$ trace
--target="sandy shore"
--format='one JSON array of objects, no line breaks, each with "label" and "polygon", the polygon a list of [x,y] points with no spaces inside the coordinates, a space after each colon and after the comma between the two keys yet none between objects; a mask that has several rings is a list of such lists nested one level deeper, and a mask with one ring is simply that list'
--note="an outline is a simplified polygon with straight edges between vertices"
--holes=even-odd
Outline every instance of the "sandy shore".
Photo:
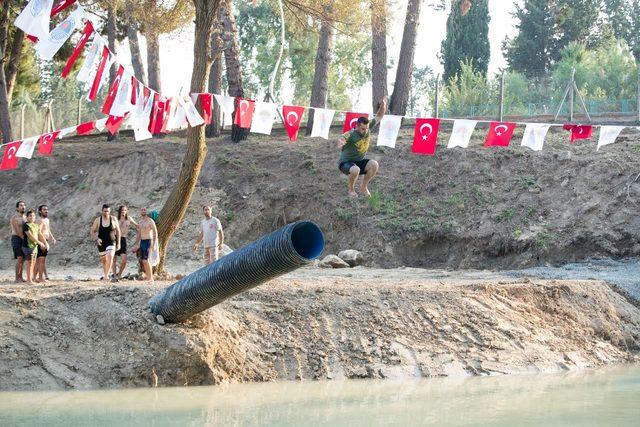
[{"label": "sandy shore", "polygon": [[170,282],[148,285],[126,281],[110,285],[73,280],[28,287],[10,283],[6,273],[0,287],[0,390],[31,390],[73,388],[103,388],[213,384],[231,381],[263,381],[285,379],[393,378],[480,375],[583,369],[618,363],[637,362],[640,354],[640,309],[602,281],[538,280],[502,277],[491,273],[452,274],[409,269],[332,271],[305,268],[236,297],[180,325],[158,326],[147,312],[147,300]]}]

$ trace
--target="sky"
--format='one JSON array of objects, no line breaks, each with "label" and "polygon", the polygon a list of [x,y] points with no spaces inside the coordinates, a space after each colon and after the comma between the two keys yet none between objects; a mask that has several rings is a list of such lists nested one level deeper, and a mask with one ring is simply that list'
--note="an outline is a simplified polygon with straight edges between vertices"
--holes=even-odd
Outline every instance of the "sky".
[{"label": "sky", "polygon": [[[164,94],[171,95],[188,92],[190,84],[190,78],[193,59],[193,28],[187,28],[161,37],[161,75]],[[437,11],[427,5],[434,1],[425,0],[422,7],[415,59],[415,66],[429,66],[437,73],[442,73],[442,67],[437,56],[446,33],[446,22],[449,10]],[[491,49],[491,57],[489,67],[489,74],[497,73],[506,63],[501,51],[502,43],[505,37],[516,35],[515,20],[511,15],[515,10],[515,2],[511,0],[489,0],[490,18],[489,34]],[[401,42],[406,8],[406,0],[399,0],[394,8],[398,11],[392,19],[388,35],[388,57],[397,59]],[[353,108],[362,111],[370,110],[371,94],[370,85],[365,85],[354,99]],[[131,64],[128,50],[123,46],[117,52],[123,64]],[[393,80],[395,73],[395,69],[389,71],[389,80]],[[287,94],[285,93],[282,101],[287,102]],[[143,40],[140,47],[145,48]]]}]

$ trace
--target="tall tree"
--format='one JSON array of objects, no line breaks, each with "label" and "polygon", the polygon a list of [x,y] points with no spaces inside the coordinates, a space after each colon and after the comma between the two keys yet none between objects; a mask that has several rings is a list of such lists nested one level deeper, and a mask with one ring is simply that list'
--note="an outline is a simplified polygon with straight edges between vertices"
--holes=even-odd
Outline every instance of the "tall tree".
[{"label": "tall tree", "polygon": [[518,21],[517,27],[518,33],[514,38],[506,41],[504,47],[505,55],[510,69],[521,73],[530,78],[542,79],[550,68],[551,62],[550,50],[553,44],[553,18],[550,1],[546,0],[525,0],[524,6],[517,4],[514,16]]},{"label": "tall tree", "polygon": [[640,63],[640,0],[603,0],[604,6],[604,11],[607,18],[607,22],[616,38],[626,41],[626,42],[631,49],[637,62]]},{"label": "tall tree", "polygon": [[412,73],[413,73],[415,50],[416,40],[422,0],[409,0],[405,20],[402,42],[400,51],[393,92],[391,97],[389,109],[392,114],[405,116],[409,99]]},{"label": "tall tree", "polygon": [[5,48],[7,45],[10,6],[9,2],[5,0],[0,11],[0,59],[2,62],[0,65],[0,131],[2,134],[2,142],[5,143],[12,141],[12,133],[9,109],[9,103],[7,95],[7,84],[5,74]]},{"label": "tall tree", "polygon": [[[158,229],[160,253],[160,262],[156,271],[163,272],[169,242],[183,218],[196,186],[207,151],[204,124],[196,127],[189,127],[187,131],[187,144],[177,181],[172,190],[159,215],[158,222]],[[212,63],[211,48],[212,27],[218,12],[219,0],[193,0],[195,11],[194,58],[190,90],[191,93],[201,93],[206,91],[209,74]]]},{"label": "tall tree", "polygon": [[551,56],[554,61],[561,57],[563,49],[568,46],[571,42],[580,42],[586,44],[589,48],[597,47],[600,42],[600,37],[598,37],[599,22],[599,18],[602,6],[602,0],[555,0],[553,3],[552,15],[555,19],[554,30],[554,41],[551,52]]},{"label": "tall tree", "polygon": [[387,58],[386,37],[387,13],[386,0],[371,0],[371,17],[372,39],[372,68],[371,72],[372,84],[372,89],[373,111],[377,111],[380,101],[383,97],[388,95],[387,80]]},{"label": "tall tree", "polygon": [[[222,74],[223,70],[222,63],[223,46],[221,36],[222,30],[219,18],[214,24],[214,28],[212,32],[211,45],[211,53],[213,61],[211,66],[209,78],[208,93],[221,94],[222,90]],[[211,124],[206,127],[206,136],[210,138],[220,136],[222,124],[220,121],[220,108],[217,102],[214,102],[212,108],[212,119]]]},{"label": "tall tree", "polygon": [[133,19],[134,13],[133,14],[134,8],[132,2],[126,2],[125,9],[127,22],[126,23],[126,30],[132,61],[132,65],[136,78],[144,84],[148,84],[146,71],[143,64],[139,41],[139,30],[137,22]]},{"label": "tall tree", "polygon": [[[321,21],[320,32],[315,62],[314,78],[311,90],[310,107],[324,108],[326,105],[326,101],[328,85],[329,68],[331,60],[331,55],[333,47],[335,35],[335,28],[327,17]],[[307,123],[306,134],[310,135],[312,130],[314,118],[314,109],[308,110],[308,119]]]},{"label": "tall tree", "polygon": [[[446,37],[442,44],[441,56],[444,67],[443,77],[446,82],[459,73],[463,62],[470,62],[475,70],[483,75],[487,73],[490,57],[490,47],[488,35],[490,17],[488,7],[488,0],[475,0],[470,10],[465,8],[465,0],[453,0],[451,6],[451,10],[447,22]],[[464,13],[465,10],[469,13]]]}]

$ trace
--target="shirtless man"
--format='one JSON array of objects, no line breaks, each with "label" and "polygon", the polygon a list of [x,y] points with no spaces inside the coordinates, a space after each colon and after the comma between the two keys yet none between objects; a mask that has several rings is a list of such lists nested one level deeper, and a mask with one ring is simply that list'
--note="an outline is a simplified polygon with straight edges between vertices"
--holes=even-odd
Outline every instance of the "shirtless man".
[{"label": "shirtless man", "polygon": [[29,210],[26,215],[26,220],[23,224],[23,236],[24,234],[22,251],[26,264],[26,268],[27,284],[33,284],[34,274],[34,270],[38,249],[45,250],[49,249],[48,244],[40,231],[40,227],[35,222],[36,216],[34,210]]},{"label": "shirtless man", "polygon": [[[120,280],[127,264],[127,239],[131,226],[137,228],[138,224],[133,219],[128,216],[128,207],[125,205],[121,205],[118,210],[118,221],[121,233],[120,244],[120,249],[115,254],[116,259],[114,260],[113,267],[113,275],[116,279]],[[120,268],[118,272],[118,265],[117,258],[120,257]]]},{"label": "shirtless man", "polygon": [[111,213],[109,205],[103,204],[101,216],[95,219],[91,227],[90,236],[95,242],[97,246],[103,270],[103,281],[108,283],[109,274],[111,270],[115,252],[119,250],[121,234],[118,221]]},{"label": "shirtless man", "polygon": [[153,279],[152,268],[148,260],[150,251],[156,244],[158,234],[155,222],[147,214],[147,209],[143,207],[141,210],[141,219],[137,227],[137,237],[136,242],[131,252],[134,253],[140,250],[140,261],[144,270],[146,279],[151,283],[153,283]]},{"label": "shirtless man", "polygon": [[23,270],[24,256],[22,250],[24,236],[23,231],[23,225],[25,221],[25,203],[19,200],[16,204],[16,214],[10,219],[11,231],[11,241],[14,257],[16,259],[15,274],[15,279],[17,283],[23,282]]},{"label": "shirtless man", "polygon": [[[36,220],[36,224],[38,224],[40,231],[45,241],[48,243],[56,244],[57,242],[51,230],[50,223],[48,216],[48,205],[40,205],[38,209],[39,218]],[[37,255],[35,271],[35,282],[48,282],[49,280],[48,274],[46,268],[46,258],[49,250],[40,248],[38,251]]]},{"label": "shirtless man", "polygon": [[205,266],[219,259],[219,252],[223,249],[224,237],[222,226],[218,218],[212,216],[212,209],[209,205],[203,207],[204,218],[201,222],[200,233],[198,238],[192,249],[195,251],[200,243],[204,240],[204,258]]}]

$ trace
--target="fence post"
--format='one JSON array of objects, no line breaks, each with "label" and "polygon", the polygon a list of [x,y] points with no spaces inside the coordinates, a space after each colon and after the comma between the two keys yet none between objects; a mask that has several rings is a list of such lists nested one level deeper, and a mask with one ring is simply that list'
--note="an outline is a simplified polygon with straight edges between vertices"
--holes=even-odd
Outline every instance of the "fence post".
[{"label": "fence post", "polygon": [[[438,74],[436,78],[435,87],[435,118],[439,118],[439,94],[440,78],[440,74]],[[640,96],[639,94],[639,98],[640,100]]]},{"label": "fence post", "polygon": [[50,130],[49,128],[48,132],[53,132],[54,129],[55,131],[55,126],[53,116],[53,111],[52,107],[53,101],[52,99],[49,104],[49,120]]},{"label": "fence post", "polygon": [[571,80],[571,86],[569,94],[569,118],[570,122],[573,122],[574,118],[574,95],[575,73],[575,68],[572,69]]},{"label": "fence post", "polygon": [[78,99],[77,112],[77,123],[78,125],[82,123],[81,121],[82,113],[82,98],[80,98]]},{"label": "fence post", "polygon": [[637,94],[637,119],[639,125],[640,123],[640,61],[637,61],[638,75]]},{"label": "fence post", "polygon": [[23,104],[21,108],[20,130],[20,139],[22,140],[24,139],[25,125],[25,114],[26,104]]},{"label": "fence post", "polygon": [[503,69],[502,72],[500,84],[499,106],[499,121],[502,122],[504,118],[504,100],[505,78],[505,72]]}]

